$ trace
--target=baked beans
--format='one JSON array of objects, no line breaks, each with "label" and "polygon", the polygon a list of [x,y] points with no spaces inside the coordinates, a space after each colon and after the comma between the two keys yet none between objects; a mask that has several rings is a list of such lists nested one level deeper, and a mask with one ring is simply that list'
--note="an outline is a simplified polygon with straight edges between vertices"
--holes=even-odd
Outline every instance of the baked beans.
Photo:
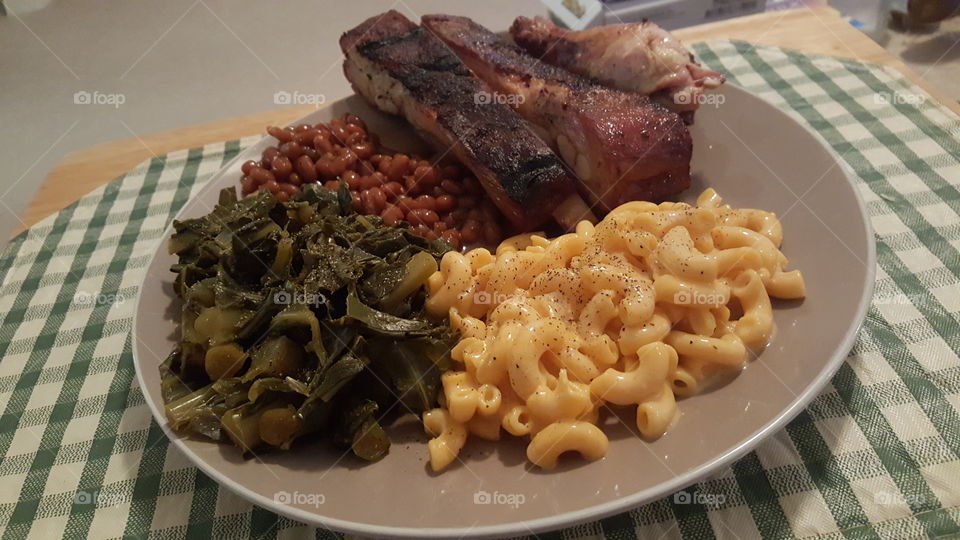
[{"label": "baked beans", "polygon": [[327,189],[337,191],[344,182],[350,192],[354,210],[367,215],[379,215],[388,226],[405,222],[411,231],[430,240],[443,239],[457,248],[478,245],[496,246],[504,237],[500,223],[505,220],[485,195],[479,182],[459,165],[433,163],[418,156],[391,152],[380,146],[376,134],[369,133],[363,121],[355,115],[347,114],[328,123],[290,127],[268,126],[267,131],[277,142],[262,152],[260,160],[249,160],[242,164],[241,188],[244,196],[259,190],[268,190],[284,203],[300,192],[302,184],[319,182]]}]

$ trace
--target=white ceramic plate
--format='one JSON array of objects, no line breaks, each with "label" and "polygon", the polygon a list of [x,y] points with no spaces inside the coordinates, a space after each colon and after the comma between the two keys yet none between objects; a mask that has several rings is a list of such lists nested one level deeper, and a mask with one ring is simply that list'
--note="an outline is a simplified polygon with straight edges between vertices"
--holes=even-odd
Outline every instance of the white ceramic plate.
[{"label": "white ceramic plate", "polygon": [[[158,246],[140,291],[133,328],[135,366],[146,401],[175,446],[210,477],[254,503],[303,522],[363,535],[409,537],[514,535],[547,530],[616,513],[681,489],[740,457],[795,416],[829,380],[850,350],[871,298],[875,271],[875,244],[864,207],[858,197],[846,165],[809,130],[768,103],[728,83],[721,106],[703,106],[692,129],[694,186],[680,198],[691,202],[704,187],[714,187],[731,206],[760,208],[776,212],[783,221],[785,254],[806,279],[808,298],[802,302],[780,302],[775,310],[777,334],[766,351],[733,380],[717,388],[680,402],[681,419],[669,433],[654,443],[643,442],[629,428],[612,418],[605,428],[612,441],[606,458],[592,463],[569,459],[555,471],[543,471],[527,466],[522,440],[494,444],[472,439],[462,455],[464,462],[439,475],[428,473],[426,438],[413,421],[390,429],[394,443],[387,458],[365,466],[320,442],[246,461],[233,447],[180,437],[170,432],[163,412],[158,367],[175,343],[177,313],[165,240]],[[408,150],[417,140],[402,121],[384,116],[354,96],[317,111],[297,123],[327,121],[348,111],[358,114],[391,147]],[[177,214],[179,219],[207,214],[221,188],[238,184],[241,162],[258,157],[273,139],[263,139],[225,167]]]}]

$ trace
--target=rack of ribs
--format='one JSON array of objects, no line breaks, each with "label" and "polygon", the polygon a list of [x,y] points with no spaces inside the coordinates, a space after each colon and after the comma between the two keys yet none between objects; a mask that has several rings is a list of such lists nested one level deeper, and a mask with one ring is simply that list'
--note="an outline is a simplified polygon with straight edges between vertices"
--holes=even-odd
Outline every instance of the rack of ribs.
[{"label": "rack of ribs", "polygon": [[449,152],[474,173],[491,199],[518,231],[533,230],[553,217],[561,226],[570,229],[581,219],[595,219],[577,192],[577,181],[560,159],[530,128],[526,122],[507,106],[482,98],[492,94],[492,90],[470,72],[451,50],[433,35],[394,10],[369,19],[341,36],[340,45],[345,54],[344,71],[356,92],[385,112],[404,116],[415,129],[442,154]]},{"label": "rack of ribs", "polygon": [[680,192],[690,186],[691,136],[680,116],[640,94],[621,91],[596,84],[582,77],[534,58],[509,41],[467,18],[443,15],[429,15],[422,18],[422,25],[445,42],[475,74],[496,91],[509,97],[506,101],[545,138],[582,180],[582,192],[591,203],[608,210],[631,200],[659,201]]}]

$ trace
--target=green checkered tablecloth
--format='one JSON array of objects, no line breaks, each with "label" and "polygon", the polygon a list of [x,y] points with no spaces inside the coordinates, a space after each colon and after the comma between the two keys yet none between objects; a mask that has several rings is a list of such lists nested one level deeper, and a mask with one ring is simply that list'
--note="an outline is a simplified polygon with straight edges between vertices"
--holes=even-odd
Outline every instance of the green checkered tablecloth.
[{"label": "green checkered tablecloth", "polygon": [[[890,68],[721,40],[694,47],[702,61],[811,126],[854,168],[878,238],[877,292],[856,346],[828,387],[794,421],[747,456],[693,488],[713,495],[723,503],[709,507],[666,498],[617,516],[547,535],[568,538],[702,538],[809,537],[900,538],[960,535],[960,119]],[[0,256],[0,527],[4,538],[217,536],[222,537],[328,537],[335,533],[309,527],[255,507],[213,482],[171,447],[150,414],[133,373],[130,328],[137,288],[153,249],[173,215],[208,178],[254,139],[243,139],[166,155],[149,161],[18,236]]]}]

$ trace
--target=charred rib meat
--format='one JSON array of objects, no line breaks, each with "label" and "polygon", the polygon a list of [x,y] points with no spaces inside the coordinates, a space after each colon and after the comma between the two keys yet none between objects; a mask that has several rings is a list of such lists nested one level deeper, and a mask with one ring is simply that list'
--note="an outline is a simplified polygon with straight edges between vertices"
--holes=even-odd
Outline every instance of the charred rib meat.
[{"label": "charred rib meat", "polygon": [[540,62],[513,44],[467,18],[442,15],[423,16],[422,24],[452,48],[468,67],[496,91],[515,97],[507,101],[549,141],[582,180],[591,201],[609,209],[631,200],[659,200],[682,191],[690,185],[689,167],[692,151],[692,141],[686,126],[677,114],[636,93],[628,93],[598,85],[557,67]]}]

